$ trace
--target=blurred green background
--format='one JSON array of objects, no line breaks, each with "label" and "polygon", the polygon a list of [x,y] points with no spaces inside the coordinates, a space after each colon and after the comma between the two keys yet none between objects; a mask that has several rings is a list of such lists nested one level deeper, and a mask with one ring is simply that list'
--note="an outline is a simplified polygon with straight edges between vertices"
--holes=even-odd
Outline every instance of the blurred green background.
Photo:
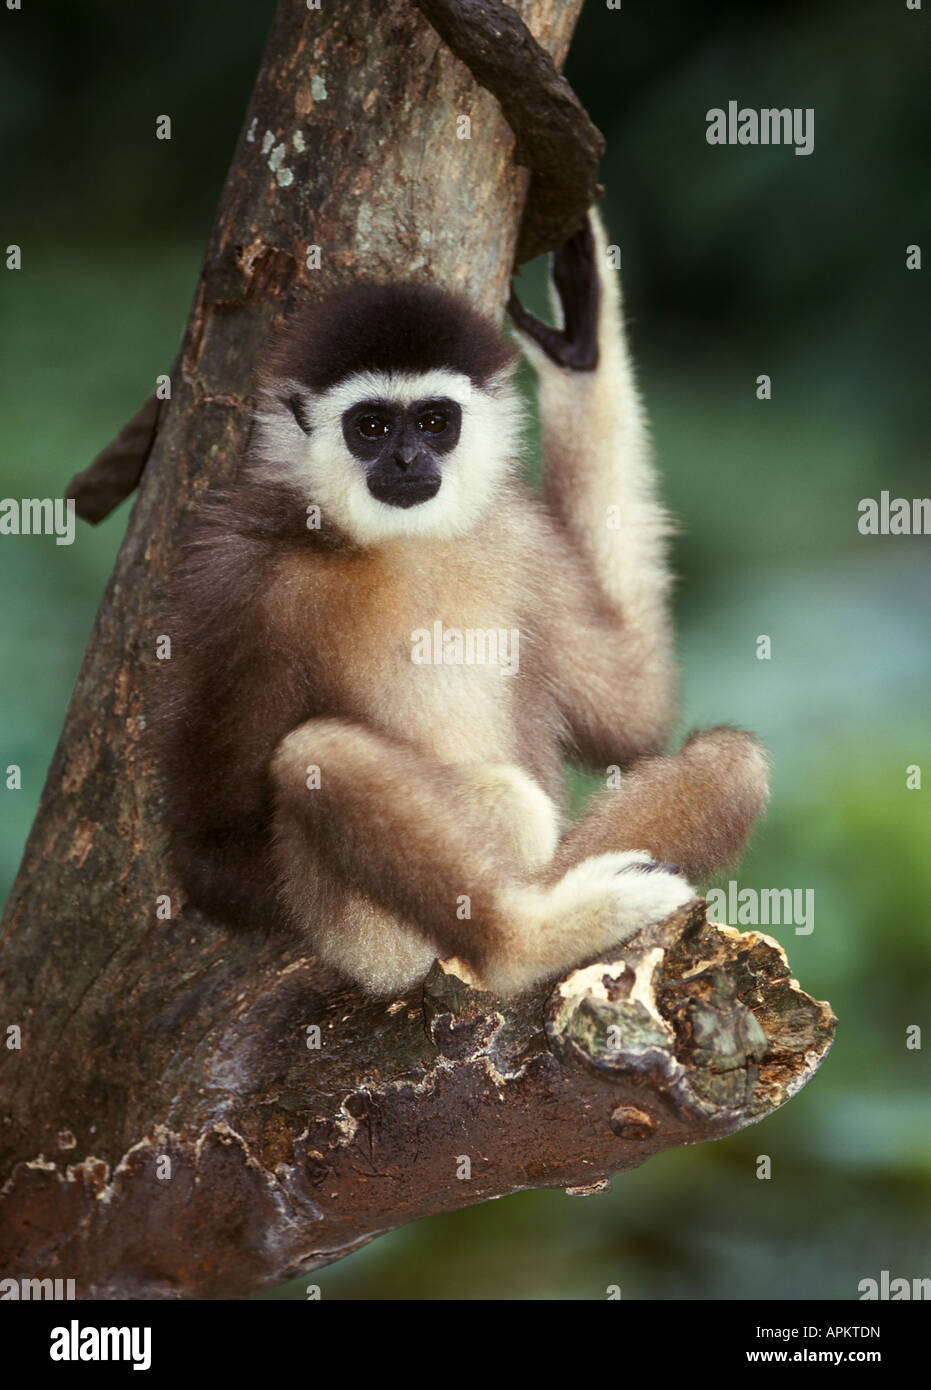
[{"label": "blurred green background", "polygon": [[[603,169],[609,226],[622,251],[629,322],[669,502],[682,524],[676,552],[684,728],[729,720],[756,730],[775,755],[773,807],[738,875],[740,886],[814,889],[814,932],[774,927],[804,988],[831,1001],[840,1020],[835,1048],[817,1077],[784,1111],[728,1140],[669,1154],[615,1180],[612,1193],[584,1199],[537,1191],[405,1227],[313,1277],[327,1298],[601,1298],[612,1283],[628,1298],[853,1298],[863,1277],[931,1275],[931,1121],[927,1051],[906,1049],[907,1026],[927,1027],[930,977],[929,539],[859,535],[857,502],[882,491],[911,498],[928,492],[928,272],[906,270],[906,246],[929,241],[931,113],[927,100],[927,16],[894,3],[625,3],[621,12],[588,0],[566,72],[609,142]],[[3,16],[1,242],[24,246],[24,269],[0,277],[2,329],[0,496],[57,495],[139,406],[156,374],[170,369],[273,7],[270,0],[229,0],[221,9],[202,0],[139,7],[50,0]],[[0,763],[23,766],[23,791],[0,790],[0,895],[11,885],[101,595],[126,523],[129,503],[95,532],[81,525],[73,548],[0,538]],[[733,98],[743,105],[815,108],[815,153],[797,158],[789,148],[708,147],[704,112]],[[524,298],[542,307],[539,267],[521,276]],[[173,114],[172,142],[152,139],[154,114]],[[906,767],[921,764],[926,789],[906,790]],[[756,400],[758,374],[772,375],[773,400]],[[772,660],[756,660],[758,635],[772,638]],[[757,1180],[755,1159],[771,1156],[772,1180]]]}]

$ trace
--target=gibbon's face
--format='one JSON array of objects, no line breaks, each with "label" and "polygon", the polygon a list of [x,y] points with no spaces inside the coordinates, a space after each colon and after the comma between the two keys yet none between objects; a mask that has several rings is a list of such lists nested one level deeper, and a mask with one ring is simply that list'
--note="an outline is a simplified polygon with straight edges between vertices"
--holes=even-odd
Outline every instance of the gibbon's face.
[{"label": "gibbon's face", "polygon": [[446,395],[416,400],[407,405],[378,398],[357,403],[344,412],[342,418],[343,438],[348,449],[364,467],[367,487],[372,497],[390,506],[407,508],[425,503],[435,497],[442,486],[444,457],[456,448],[461,435],[462,411],[457,401]]},{"label": "gibbon's face", "polygon": [[329,521],[360,545],[372,545],[404,536],[442,537],[464,534],[493,506],[498,490],[514,470],[519,455],[523,408],[514,385],[512,352],[492,327],[456,298],[432,287],[401,285],[352,290],[323,303],[288,339],[264,379],[256,420],[255,453],[263,473],[296,485],[307,502],[319,505],[324,526]]},{"label": "gibbon's face", "polygon": [[518,457],[522,410],[509,373],[478,388],[465,375],[441,369],[420,374],[360,373],[315,396],[293,380],[277,383],[278,410],[265,409],[258,418],[263,433],[259,445],[264,462],[283,469],[309,503],[319,504],[324,524],[329,519],[359,544],[368,545],[403,536],[453,536],[469,530],[493,503],[496,491],[511,473]]}]

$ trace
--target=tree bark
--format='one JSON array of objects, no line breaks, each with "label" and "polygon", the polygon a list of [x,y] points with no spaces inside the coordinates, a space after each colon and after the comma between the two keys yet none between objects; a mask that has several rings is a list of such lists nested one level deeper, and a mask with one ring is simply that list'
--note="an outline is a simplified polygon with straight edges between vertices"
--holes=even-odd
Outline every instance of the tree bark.
[{"label": "tree bark", "polygon": [[[466,292],[482,310],[502,312],[529,174],[512,163],[514,139],[499,108],[408,0],[329,0],[319,12],[281,3],[235,154],[151,456],[98,618],[2,927],[0,1185],[0,1272],[7,1276],[76,1278],[78,1297],[238,1297],[328,1262],[403,1221],[534,1185],[586,1188],[668,1146],[723,1135],[780,1105],[811,1073],[830,1045],[831,1012],[797,989],[775,944],[704,925],[700,907],[648,932],[613,964],[604,962],[512,1004],[474,993],[437,965],[423,990],[386,1005],[349,990],[291,942],[236,935],[188,910],[168,871],[153,767],[143,738],[156,671],[159,587],[175,565],[188,521],[208,485],[234,476],[246,442],[254,367],[271,334],[301,301],[351,279],[423,278]],[[516,8],[560,65],[582,0],[523,0]],[[457,116],[471,116],[471,140],[457,139]],[[321,247],[321,269],[308,267],[309,246]],[[158,915],[160,895],[171,898],[172,920]]]}]

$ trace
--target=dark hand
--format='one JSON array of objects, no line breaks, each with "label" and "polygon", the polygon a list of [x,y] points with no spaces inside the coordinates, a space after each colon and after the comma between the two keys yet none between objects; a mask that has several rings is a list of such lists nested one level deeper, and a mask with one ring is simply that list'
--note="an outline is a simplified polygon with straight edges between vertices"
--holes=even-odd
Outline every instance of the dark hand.
[{"label": "dark hand", "polygon": [[556,365],[576,371],[593,371],[598,365],[597,325],[600,296],[595,243],[590,222],[587,217],[582,227],[554,254],[553,279],[563,310],[565,329],[559,330],[542,322],[524,308],[513,289],[507,308],[516,326],[536,343]]}]

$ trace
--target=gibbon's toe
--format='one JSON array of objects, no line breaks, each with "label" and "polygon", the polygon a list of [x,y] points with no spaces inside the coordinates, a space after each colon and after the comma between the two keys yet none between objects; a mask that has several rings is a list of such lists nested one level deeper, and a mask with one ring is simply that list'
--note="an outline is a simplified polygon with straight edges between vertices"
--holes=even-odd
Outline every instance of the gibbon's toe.
[{"label": "gibbon's toe", "polygon": [[636,851],[617,858],[627,858],[632,861],[619,870],[614,891],[615,918],[620,932],[618,940],[625,940],[639,929],[661,920],[696,897],[694,888],[677,870],[676,866],[655,861],[646,852]]}]

